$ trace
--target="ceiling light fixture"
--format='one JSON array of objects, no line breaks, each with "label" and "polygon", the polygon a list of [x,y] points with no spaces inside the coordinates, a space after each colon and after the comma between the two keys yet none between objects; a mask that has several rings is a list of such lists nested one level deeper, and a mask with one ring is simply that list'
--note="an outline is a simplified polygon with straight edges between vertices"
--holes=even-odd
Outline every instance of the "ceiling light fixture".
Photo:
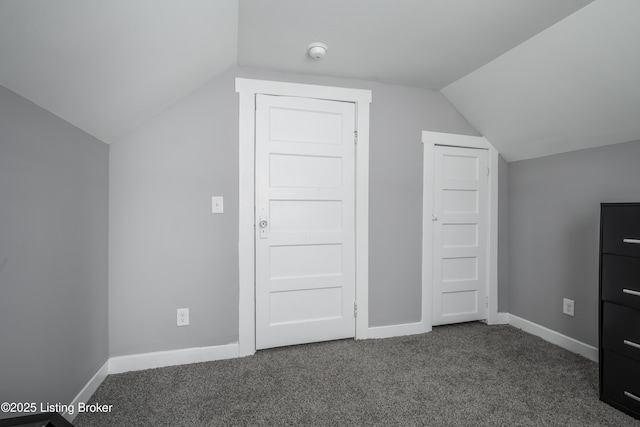
[{"label": "ceiling light fixture", "polygon": [[312,58],[317,59],[321,59],[326,53],[329,47],[325,44],[320,42],[313,42],[315,43],[311,43],[308,47],[308,55]]}]

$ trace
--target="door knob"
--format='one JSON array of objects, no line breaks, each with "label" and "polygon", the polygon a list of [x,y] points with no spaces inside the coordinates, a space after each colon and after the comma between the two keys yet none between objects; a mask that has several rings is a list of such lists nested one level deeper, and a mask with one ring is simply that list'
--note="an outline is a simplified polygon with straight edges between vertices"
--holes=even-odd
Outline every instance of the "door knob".
[{"label": "door knob", "polygon": [[265,220],[261,220],[259,223],[260,228],[266,228],[268,226],[268,222]]}]

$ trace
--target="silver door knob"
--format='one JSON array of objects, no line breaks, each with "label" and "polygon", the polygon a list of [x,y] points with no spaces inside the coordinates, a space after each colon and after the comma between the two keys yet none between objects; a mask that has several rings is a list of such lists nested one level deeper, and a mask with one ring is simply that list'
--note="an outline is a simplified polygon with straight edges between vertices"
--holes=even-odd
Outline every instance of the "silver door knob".
[{"label": "silver door knob", "polygon": [[266,228],[268,226],[268,222],[265,220],[263,220],[259,222],[259,226],[262,228]]}]

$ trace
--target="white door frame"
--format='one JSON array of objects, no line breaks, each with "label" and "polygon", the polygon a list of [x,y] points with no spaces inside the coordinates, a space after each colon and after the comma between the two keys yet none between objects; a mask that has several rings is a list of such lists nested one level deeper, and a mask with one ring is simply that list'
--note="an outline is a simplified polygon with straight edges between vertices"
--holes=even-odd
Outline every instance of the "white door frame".
[{"label": "white door frame", "polygon": [[255,191],[255,102],[257,94],[311,98],[354,103],[356,108],[356,127],[358,134],[355,157],[356,180],[355,197],[356,223],[355,227],[356,239],[356,303],[358,307],[356,321],[355,339],[366,339],[368,335],[368,254],[369,130],[369,109],[372,98],[370,90],[355,89],[236,78],[236,90],[239,94],[239,261],[239,326],[238,349],[240,358],[255,353]]},{"label": "white door frame", "polygon": [[498,291],[497,287],[498,267],[498,169],[499,152],[483,137],[423,131],[422,136],[422,141],[424,145],[423,180],[423,208],[422,265],[422,320],[424,332],[432,331],[433,265],[433,224],[432,217],[433,209],[434,187],[433,165],[435,157],[434,153],[436,145],[461,147],[466,148],[486,149],[489,153],[490,178],[488,195],[489,199],[489,229],[487,235],[487,294],[488,298],[487,317],[487,324],[505,323],[497,311],[498,301]]}]

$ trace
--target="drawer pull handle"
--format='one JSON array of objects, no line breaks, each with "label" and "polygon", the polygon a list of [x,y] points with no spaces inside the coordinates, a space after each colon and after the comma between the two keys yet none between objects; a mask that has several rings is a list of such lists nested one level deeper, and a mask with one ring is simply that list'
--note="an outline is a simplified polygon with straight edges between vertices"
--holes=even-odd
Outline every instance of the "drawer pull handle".
[{"label": "drawer pull handle", "polygon": [[622,290],[622,292],[628,294],[636,296],[640,296],[640,292],[635,290],[627,289],[626,288]]},{"label": "drawer pull handle", "polygon": [[637,396],[627,391],[624,391],[624,395],[639,402],[640,402],[640,397]]},{"label": "drawer pull handle", "polygon": [[623,343],[627,345],[635,348],[640,349],[640,344],[638,344],[634,342],[627,340],[623,340]]},{"label": "drawer pull handle", "polygon": [[624,244],[625,243],[636,244],[640,244],[640,239],[634,239],[627,238],[623,239]]}]

